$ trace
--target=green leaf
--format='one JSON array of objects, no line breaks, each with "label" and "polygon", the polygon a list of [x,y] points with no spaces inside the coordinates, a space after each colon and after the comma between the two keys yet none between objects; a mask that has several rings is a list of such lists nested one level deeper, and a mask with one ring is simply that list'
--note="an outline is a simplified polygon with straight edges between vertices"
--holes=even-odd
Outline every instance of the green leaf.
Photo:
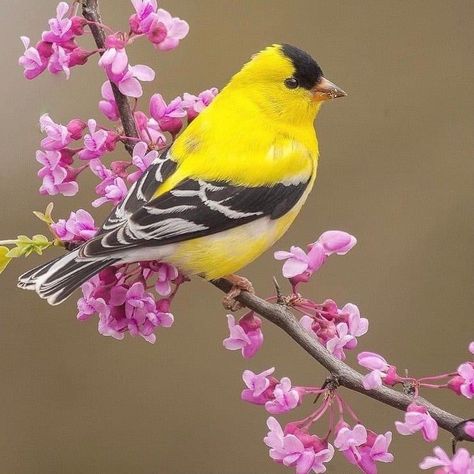
[{"label": "green leaf", "polygon": [[11,261],[11,257],[6,256],[8,255],[9,249],[8,248],[4,246],[0,246],[0,273],[2,273]]},{"label": "green leaf", "polygon": [[46,209],[44,213],[37,211],[33,211],[33,213],[37,218],[46,223],[49,225],[53,224],[54,222],[52,218],[52,213],[54,205],[51,201],[46,208]]},{"label": "green leaf", "polygon": [[23,256],[27,257],[34,252],[42,256],[43,251],[49,247],[54,243],[50,242],[46,236],[39,234],[30,238],[24,235],[19,235],[15,242],[16,246],[8,251],[6,255],[7,257],[12,258]]}]

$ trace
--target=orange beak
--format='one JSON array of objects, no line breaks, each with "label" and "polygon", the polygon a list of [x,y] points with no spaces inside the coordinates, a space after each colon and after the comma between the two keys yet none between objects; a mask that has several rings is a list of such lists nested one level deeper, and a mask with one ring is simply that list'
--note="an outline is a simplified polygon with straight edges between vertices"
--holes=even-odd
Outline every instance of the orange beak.
[{"label": "orange beak", "polygon": [[337,98],[347,96],[347,93],[336,85],[328,80],[322,76],[320,80],[312,89],[314,100],[319,101],[323,101]]}]

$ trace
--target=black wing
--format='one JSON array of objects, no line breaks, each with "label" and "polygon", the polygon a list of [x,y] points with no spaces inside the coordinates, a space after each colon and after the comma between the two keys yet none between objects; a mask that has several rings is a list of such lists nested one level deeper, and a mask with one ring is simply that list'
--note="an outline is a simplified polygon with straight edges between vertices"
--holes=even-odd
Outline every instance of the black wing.
[{"label": "black wing", "polygon": [[285,184],[281,183],[271,186],[250,187],[235,185],[222,181],[203,181],[189,178],[183,181],[170,191],[142,205],[117,227],[101,235],[87,243],[81,252],[81,256],[88,257],[108,256],[112,254],[124,252],[128,249],[147,246],[159,246],[174,243],[220,232],[265,217],[276,219],[282,216],[292,209],[304,193],[309,181],[296,184]]}]

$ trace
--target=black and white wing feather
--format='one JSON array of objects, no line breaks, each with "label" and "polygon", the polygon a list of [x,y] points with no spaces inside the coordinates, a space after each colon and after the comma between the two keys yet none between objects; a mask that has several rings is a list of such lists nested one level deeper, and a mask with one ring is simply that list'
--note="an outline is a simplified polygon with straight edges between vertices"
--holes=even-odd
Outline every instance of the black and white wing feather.
[{"label": "black and white wing feather", "polygon": [[127,249],[132,249],[170,244],[221,232],[264,217],[276,219],[287,213],[299,201],[308,185],[308,181],[295,184],[278,183],[272,186],[260,186],[252,187],[236,185],[223,181],[207,181],[189,178],[183,181],[171,190],[156,198],[146,201],[148,190],[145,177],[142,184],[137,183],[136,193],[140,192],[143,197],[128,197],[112,217],[105,224],[101,234],[86,244],[81,250],[81,258],[94,258],[126,253]]}]

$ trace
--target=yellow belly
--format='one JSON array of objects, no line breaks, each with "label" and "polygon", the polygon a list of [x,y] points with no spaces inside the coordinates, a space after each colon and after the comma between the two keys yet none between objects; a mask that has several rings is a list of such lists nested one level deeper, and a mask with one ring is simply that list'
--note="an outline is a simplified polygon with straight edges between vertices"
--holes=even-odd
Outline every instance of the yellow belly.
[{"label": "yellow belly", "polygon": [[286,231],[293,221],[297,214],[300,206],[291,211],[279,219],[273,220],[267,217],[259,219],[253,222],[213,235],[203,237],[180,243],[175,248],[173,253],[166,260],[176,266],[189,275],[198,274],[209,280],[215,279],[236,272],[254,260],[274,244]]}]

